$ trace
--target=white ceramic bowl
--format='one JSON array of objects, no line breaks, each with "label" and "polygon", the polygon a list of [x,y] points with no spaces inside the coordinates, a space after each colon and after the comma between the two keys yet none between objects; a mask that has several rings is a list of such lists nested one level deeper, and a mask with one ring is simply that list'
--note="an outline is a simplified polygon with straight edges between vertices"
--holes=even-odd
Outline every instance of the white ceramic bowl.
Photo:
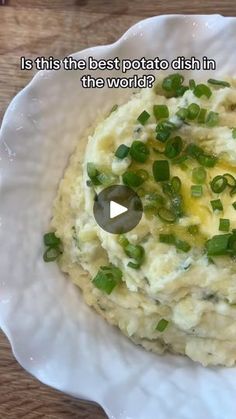
[{"label": "white ceramic bowl", "polygon": [[[130,94],[130,90],[82,89],[80,83],[81,72],[76,71],[38,72],[27,87],[14,98],[5,114],[0,135],[0,326],[9,338],[16,358],[24,368],[43,382],[66,393],[100,403],[111,419],[164,419],[235,418],[236,369],[204,368],[183,357],[170,355],[159,357],[134,345],[85,305],[79,291],[59,270],[56,264],[45,264],[42,260],[42,235],[48,228],[52,204],[58,183],[71,153],[85,128],[93,122],[99,110],[106,112],[112,105],[126,100]],[[75,58],[85,58],[91,55],[97,58],[111,58],[117,56],[121,58],[156,57],[171,59],[179,55],[200,58],[204,55],[217,61],[217,69],[213,76],[235,74],[236,56],[235,51],[236,19],[217,16],[173,16],[154,17],[143,21],[130,28],[115,44],[93,48],[74,54]],[[188,77],[207,78],[208,73],[184,72]],[[98,71],[95,76],[107,76],[106,72]],[[112,71],[109,75],[116,75],[120,72]]]}]

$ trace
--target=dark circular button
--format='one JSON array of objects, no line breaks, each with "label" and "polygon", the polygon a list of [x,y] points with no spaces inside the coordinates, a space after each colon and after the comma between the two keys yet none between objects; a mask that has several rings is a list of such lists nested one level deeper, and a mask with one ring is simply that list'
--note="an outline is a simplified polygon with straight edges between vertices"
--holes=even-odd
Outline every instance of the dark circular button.
[{"label": "dark circular button", "polygon": [[107,232],[114,234],[121,234],[126,233],[134,228],[140,221],[142,217],[142,213],[143,209],[141,200],[135,191],[127,186],[119,185],[114,185],[104,189],[98,194],[95,196],[93,209],[95,220],[101,228]]}]

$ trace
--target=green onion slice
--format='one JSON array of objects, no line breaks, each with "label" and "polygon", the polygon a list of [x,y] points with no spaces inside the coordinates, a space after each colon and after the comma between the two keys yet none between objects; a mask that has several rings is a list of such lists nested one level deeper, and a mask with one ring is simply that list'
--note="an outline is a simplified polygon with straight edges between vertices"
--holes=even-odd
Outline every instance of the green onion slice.
[{"label": "green onion slice", "polygon": [[202,196],[203,192],[202,185],[192,185],[191,188],[191,196],[196,198],[200,198]]},{"label": "green onion slice", "polygon": [[161,319],[158,323],[156,327],[156,330],[160,332],[163,332],[167,327],[169,323],[166,319]]},{"label": "green onion slice", "polygon": [[230,228],[230,220],[228,219],[224,219],[220,218],[219,226],[219,230],[221,231],[228,232]]},{"label": "green onion slice", "polygon": [[139,261],[143,259],[144,254],[144,250],[142,246],[138,245],[134,245],[130,243],[124,248],[126,254],[131,258],[136,259],[134,260]]},{"label": "green onion slice", "polygon": [[233,203],[232,204],[233,207],[236,211],[236,201]]},{"label": "green onion slice", "polygon": [[164,154],[169,158],[171,159],[177,157],[181,152],[183,148],[183,141],[181,137],[179,136],[175,136],[177,137],[172,138],[166,143],[165,150]]},{"label": "green onion slice", "polygon": [[44,233],[43,239],[45,247],[46,246],[48,246],[52,248],[58,247],[61,243],[61,242],[60,238],[57,237],[54,232],[49,232],[45,234]]},{"label": "green onion slice", "polygon": [[224,190],[227,186],[227,179],[220,175],[215,176],[213,179],[210,183],[211,188],[214,193],[220,193],[224,191]]},{"label": "green onion slice", "polygon": [[195,103],[192,103],[188,106],[187,111],[187,116],[189,120],[193,120],[196,119],[199,114],[200,110],[200,106],[199,105]]},{"label": "green onion slice", "polygon": [[215,256],[224,255],[228,253],[228,248],[229,240],[231,236],[231,234],[220,234],[222,235],[217,235],[212,237],[211,239],[206,242],[206,248],[208,256]]},{"label": "green onion slice", "polygon": [[176,127],[174,124],[169,121],[165,121],[158,123],[156,127],[156,139],[157,139],[162,142],[165,142],[170,136],[172,132]]},{"label": "green onion slice", "polygon": [[223,210],[223,206],[221,200],[219,199],[215,199],[217,200],[211,200],[211,204],[213,211],[217,211],[215,210],[221,211]]},{"label": "green onion slice", "polygon": [[211,110],[207,116],[206,121],[206,126],[209,127],[213,127],[217,125],[218,125],[219,121],[219,113],[217,113],[212,111]]},{"label": "green onion slice", "polygon": [[128,262],[127,266],[133,269],[139,269],[141,265],[142,264],[138,262],[134,262],[130,261],[131,262]]},{"label": "green onion slice", "polygon": [[203,108],[201,108],[197,119],[197,122],[201,124],[205,123],[206,119],[207,109]]},{"label": "green onion slice", "polygon": [[127,238],[122,234],[121,235],[120,234],[118,238],[118,242],[124,249],[129,243],[129,242]]},{"label": "green onion slice", "polygon": [[233,128],[232,131],[232,135],[233,139],[236,139],[236,128]]},{"label": "green onion slice", "polygon": [[161,220],[167,223],[171,223],[175,222],[176,218],[176,214],[174,212],[169,209],[165,207],[160,207],[157,213],[157,214]]},{"label": "green onion slice", "polygon": [[142,178],[135,173],[131,171],[126,171],[122,176],[123,183],[128,186],[131,187],[137,187],[141,185],[144,181]]},{"label": "green onion slice", "polygon": [[150,152],[148,148],[143,142],[137,140],[133,142],[130,149],[130,156],[136,161],[142,163],[146,162],[147,158],[148,159]]},{"label": "green onion slice", "polygon": [[163,233],[159,235],[159,239],[161,243],[170,244],[175,244],[175,240],[176,240],[174,235],[172,234],[163,234]]},{"label": "green onion slice", "polygon": [[203,184],[205,182],[207,174],[205,169],[202,167],[197,167],[193,169],[192,174],[192,181],[197,184]]},{"label": "green onion slice", "polygon": [[103,291],[108,294],[112,294],[111,293],[116,286],[121,282],[122,276],[122,271],[118,268],[111,264],[112,265],[105,266],[101,266],[98,272],[94,278],[92,280],[93,285],[97,288]]},{"label": "green onion slice", "polygon": [[128,156],[130,149],[131,148],[125,145],[126,144],[121,144],[117,149],[115,153],[115,156],[120,159],[123,159]]},{"label": "green onion slice", "polygon": [[212,93],[210,89],[207,85],[203,84],[199,84],[194,88],[193,92],[196,97],[201,98],[203,96],[204,96],[209,99],[211,97]]},{"label": "green onion slice", "polygon": [[50,262],[54,261],[58,258],[61,253],[59,247],[48,247],[44,253],[43,258],[44,262]]},{"label": "green onion slice", "polygon": [[182,107],[182,108],[179,109],[176,113],[176,114],[180,119],[184,120],[186,119],[188,115],[188,111],[187,108]]},{"label": "green onion slice", "polygon": [[173,74],[172,74],[163,79],[162,86],[163,90],[164,90],[172,95],[175,95],[177,90],[179,89],[182,84],[184,80],[184,77],[181,75],[177,73]]},{"label": "green onion slice", "polygon": [[145,124],[148,120],[150,118],[150,114],[146,111],[144,110],[138,117],[137,119],[142,125],[146,125]]},{"label": "green onion slice", "polygon": [[97,169],[93,162],[88,162],[87,165],[87,173],[93,185],[100,185],[101,183],[98,178],[98,176],[100,173]]},{"label": "green onion slice", "polygon": [[181,186],[181,181],[179,177],[178,176],[174,176],[171,180],[171,186],[174,193],[178,194],[180,192]]},{"label": "green onion slice", "polygon": [[226,87],[230,87],[231,86],[230,83],[229,83],[225,81],[217,80],[210,78],[209,80],[208,78],[208,83],[216,86]]},{"label": "green onion slice", "polygon": [[165,105],[154,105],[153,108],[153,113],[157,121],[158,120],[170,117],[169,116],[169,110],[167,106]]},{"label": "green onion slice", "polygon": [[236,185],[236,180],[233,175],[232,175],[229,173],[225,173],[223,176],[227,181],[228,186],[231,187],[235,187]]},{"label": "green onion slice", "polygon": [[176,239],[175,244],[175,245],[177,249],[182,251],[184,252],[188,252],[191,248],[191,246],[185,241],[178,239]]},{"label": "green onion slice", "polygon": [[196,84],[194,80],[192,79],[190,79],[189,82],[189,86],[190,90],[194,90],[196,86]]},{"label": "green onion slice", "polygon": [[163,181],[168,181],[170,177],[170,171],[169,162],[166,160],[155,160],[153,164],[153,175],[156,182]]},{"label": "green onion slice", "polygon": [[197,160],[202,166],[209,167],[214,167],[216,164],[218,160],[218,158],[216,156],[204,154],[200,154],[197,159]]}]

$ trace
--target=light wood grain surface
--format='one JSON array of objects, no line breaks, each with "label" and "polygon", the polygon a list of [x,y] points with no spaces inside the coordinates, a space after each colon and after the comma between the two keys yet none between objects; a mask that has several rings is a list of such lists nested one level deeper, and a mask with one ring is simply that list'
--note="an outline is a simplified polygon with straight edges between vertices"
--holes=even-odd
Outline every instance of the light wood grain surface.
[{"label": "light wood grain surface", "polygon": [[[207,14],[218,13],[228,16],[236,16],[236,0],[193,0],[189,1],[181,0],[170,1],[162,0],[138,0],[134,1],[118,0],[0,0],[0,121],[10,100],[32,77],[32,72],[20,71],[19,66],[20,56],[24,55],[32,59],[38,56],[49,56],[62,57],[78,50],[91,46],[113,42],[126,30],[133,24],[145,17],[170,13]],[[0,419],[11,418],[25,418],[29,419],[38,418],[54,418],[61,419],[74,418],[101,419],[106,417],[102,410],[98,406],[88,404],[57,392],[40,383],[24,371],[13,358],[8,341],[0,331]]]}]

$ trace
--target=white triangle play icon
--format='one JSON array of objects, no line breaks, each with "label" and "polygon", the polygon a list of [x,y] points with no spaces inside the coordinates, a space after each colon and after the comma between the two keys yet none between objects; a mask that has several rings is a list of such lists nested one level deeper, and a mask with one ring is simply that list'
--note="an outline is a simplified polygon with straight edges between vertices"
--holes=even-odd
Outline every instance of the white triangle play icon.
[{"label": "white triangle play icon", "polygon": [[114,201],[110,201],[110,219],[114,218],[128,211],[128,208],[121,205]]}]

